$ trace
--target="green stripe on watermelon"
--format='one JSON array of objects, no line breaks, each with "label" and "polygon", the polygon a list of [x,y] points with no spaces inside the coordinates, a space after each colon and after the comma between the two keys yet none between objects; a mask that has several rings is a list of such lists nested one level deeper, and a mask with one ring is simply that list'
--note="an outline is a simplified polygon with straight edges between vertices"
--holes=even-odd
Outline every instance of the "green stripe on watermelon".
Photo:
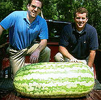
[{"label": "green stripe on watermelon", "polygon": [[36,97],[38,97],[37,96],[41,98],[45,97],[49,97],[53,98],[58,97],[79,97],[84,96],[92,90],[94,85],[94,77],[93,73],[89,67],[90,66],[85,65],[81,63],[69,63],[65,62],[61,63],[50,62],[48,63],[39,63],[33,64],[26,66],[25,66],[18,71],[15,76],[14,81],[14,85],[16,90],[23,95],[27,96]]}]

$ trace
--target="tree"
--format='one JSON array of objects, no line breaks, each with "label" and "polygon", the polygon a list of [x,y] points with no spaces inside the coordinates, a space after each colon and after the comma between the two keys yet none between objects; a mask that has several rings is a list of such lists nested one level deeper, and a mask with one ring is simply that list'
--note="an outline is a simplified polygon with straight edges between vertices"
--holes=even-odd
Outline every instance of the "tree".
[{"label": "tree", "polygon": [[9,2],[2,1],[4,2],[0,2],[0,21],[14,10],[14,9],[13,6],[14,8],[12,1],[7,1]]}]

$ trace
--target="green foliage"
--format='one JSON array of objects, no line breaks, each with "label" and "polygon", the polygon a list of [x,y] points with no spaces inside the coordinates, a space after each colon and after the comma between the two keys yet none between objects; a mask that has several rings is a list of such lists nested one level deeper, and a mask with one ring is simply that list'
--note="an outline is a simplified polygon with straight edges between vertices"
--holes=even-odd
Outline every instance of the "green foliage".
[{"label": "green foliage", "polygon": [[0,15],[0,20],[1,20],[14,10],[16,10],[12,7],[14,7],[12,1],[7,1],[9,2],[0,2],[0,13],[1,17]]},{"label": "green foliage", "polygon": [[13,2],[15,10],[22,10],[23,0],[9,0]]},{"label": "green foliage", "polygon": [[22,10],[27,10],[27,6],[28,0],[23,0]]}]

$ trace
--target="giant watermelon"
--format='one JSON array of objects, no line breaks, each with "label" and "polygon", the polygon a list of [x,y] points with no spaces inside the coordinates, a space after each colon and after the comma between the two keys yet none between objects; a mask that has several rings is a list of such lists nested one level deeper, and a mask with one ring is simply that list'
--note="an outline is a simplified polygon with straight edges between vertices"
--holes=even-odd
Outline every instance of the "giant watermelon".
[{"label": "giant watermelon", "polygon": [[90,68],[90,67],[82,63],[78,63],[60,62],[49,62],[45,63],[38,63],[25,66],[20,69],[16,74],[14,78],[14,85],[17,92],[21,93],[21,95],[36,98],[66,98],[80,97],[84,96],[90,92],[93,88],[94,84],[94,77],[93,73]]}]

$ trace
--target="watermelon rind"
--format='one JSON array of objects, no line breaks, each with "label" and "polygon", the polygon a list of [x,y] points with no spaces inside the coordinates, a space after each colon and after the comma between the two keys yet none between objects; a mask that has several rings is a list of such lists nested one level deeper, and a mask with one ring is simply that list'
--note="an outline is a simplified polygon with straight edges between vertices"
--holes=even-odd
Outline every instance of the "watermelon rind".
[{"label": "watermelon rind", "polygon": [[78,63],[64,62],[44,62],[42,63],[38,63],[32,64],[25,66],[18,70],[14,78],[13,84],[14,83],[15,90],[21,94],[21,95],[34,98],[68,98],[81,97],[85,96],[93,90],[94,84],[94,75],[92,71],[89,66],[86,65],[82,63]]}]

